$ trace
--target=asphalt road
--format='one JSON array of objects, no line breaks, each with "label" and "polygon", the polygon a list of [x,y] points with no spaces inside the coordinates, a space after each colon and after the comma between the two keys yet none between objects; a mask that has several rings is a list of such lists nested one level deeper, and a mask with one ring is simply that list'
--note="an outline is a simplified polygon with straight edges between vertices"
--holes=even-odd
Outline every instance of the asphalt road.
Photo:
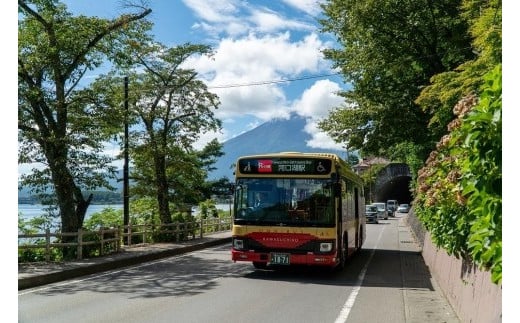
[{"label": "asphalt road", "polygon": [[427,271],[421,256],[415,249],[398,217],[367,226],[367,240],[363,249],[350,260],[344,271],[331,273],[313,268],[292,267],[275,270],[257,270],[249,263],[233,263],[230,259],[230,245],[223,245],[122,269],[21,291],[18,295],[18,322],[235,322],[382,322],[386,323],[417,322],[459,322]]}]

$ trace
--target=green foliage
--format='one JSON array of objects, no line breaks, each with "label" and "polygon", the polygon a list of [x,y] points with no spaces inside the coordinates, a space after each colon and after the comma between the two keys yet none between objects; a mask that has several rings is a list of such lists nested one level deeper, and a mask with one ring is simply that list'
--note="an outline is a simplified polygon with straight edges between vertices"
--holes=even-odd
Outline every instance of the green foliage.
[{"label": "green foliage", "polygon": [[[501,149],[501,1],[463,1],[463,11],[461,15],[469,22],[474,48],[479,54],[476,59],[465,62],[452,71],[435,75],[432,79],[432,85],[425,88],[416,102],[424,109],[433,112],[429,127],[437,134],[442,133],[445,122],[451,118],[451,107],[455,105],[454,114],[460,116],[448,125],[449,135],[444,137],[439,144],[437,150],[431,154],[426,166],[421,172],[417,186],[417,203],[414,208],[421,219],[432,233],[432,237],[437,244],[454,254],[468,257],[481,268],[490,270],[493,282],[500,283],[502,278],[501,177],[502,168]],[[471,93],[475,92],[481,92],[478,101]],[[463,96],[467,98],[454,105]]]},{"label": "green foliage", "polygon": [[467,198],[467,204],[470,210],[471,222],[471,233],[469,237],[469,249],[473,258],[479,266],[491,269],[493,281],[498,283],[502,278],[502,157],[502,80],[501,65],[497,65],[495,69],[485,78],[484,90],[480,97],[479,103],[469,114],[462,124],[460,131],[460,138],[464,140],[461,148],[466,150],[467,156],[461,163],[463,195]]},{"label": "green foliage", "polygon": [[93,196],[92,200],[92,204],[121,204],[123,201],[123,197],[121,192],[103,191],[86,191],[86,196],[92,194]]},{"label": "green foliage", "polygon": [[425,147],[415,144],[411,142],[403,142],[396,145],[394,149],[390,153],[390,159],[394,161],[404,163],[408,165],[413,178],[410,182],[410,189],[414,191],[417,177],[416,175],[420,168],[424,167],[424,164],[422,156],[426,156]]},{"label": "green foliage", "polygon": [[502,200],[501,196],[502,176],[502,106],[501,65],[497,65],[494,70],[486,75],[479,99],[469,96],[459,102],[453,111],[459,116],[449,124],[450,134],[445,136],[439,143],[436,151],[432,152],[424,168],[420,170],[414,210],[432,236],[434,243],[457,257],[470,257],[480,268],[491,270],[493,283],[500,283],[502,279]]},{"label": "green foliage", "polygon": [[130,201],[130,211],[129,209],[130,220],[132,224],[160,224],[160,220],[158,211],[157,202],[152,196],[148,196],[140,198],[134,199]]},{"label": "green foliage", "polygon": [[[203,132],[220,130],[220,121],[215,119],[211,110],[219,105],[218,97],[207,90],[205,83],[197,78],[194,70],[180,67],[192,55],[211,55],[210,46],[186,44],[169,48],[154,41],[148,33],[152,25],[144,19],[152,11],[142,6],[133,6],[133,13],[110,20],[97,17],[73,16],[64,4],[54,0],[19,1],[18,65],[19,95],[19,163],[38,162],[49,166],[22,178],[23,183],[36,188],[36,193],[49,199],[49,203],[60,206],[63,232],[76,231],[82,226],[86,210],[94,197],[89,191],[102,187],[111,189],[106,176],[114,176],[115,167],[111,166],[112,157],[103,154],[105,143],[119,136],[125,120],[137,130],[131,133],[131,154],[134,159],[135,182],[139,185],[134,191],[139,196],[155,196],[161,223],[171,222],[170,200],[182,210],[185,204],[195,204],[203,198],[200,188],[212,164],[220,154],[221,145],[215,140],[198,152],[191,147]],[[84,85],[83,78],[86,71],[94,70],[109,61],[114,69],[107,75],[101,75],[94,82]],[[130,76],[130,115],[123,108],[122,75]]]},{"label": "green foliage", "polygon": [[[469,257],[482,268],[490,268],[494,282],[501,281],[501,146],[501,88],[499,71],[495,71],[489,80],[482,77],[501,63],[502,23],[501,0],[483,1],[435,1],[423,2],[388,0],[356,1],[329,0],[322,4],[326,18],[321,21],[324,30],[337,36],[341,48],[324,50],[324,54],[340,69],[347,82],[352,83],[352,89],[343,93],[345,104],[333,110],[318,126],[338,142],[342,142],[366,155],[375,155],[406,162],[417,177],[414,209],[432,235],[433,241],[451,254],[461,257]],[[474,106],[474,110],[466,116],[466,112]],[[434,143],[442,137],[436,148]],[[478,100],[473,93],[480,93]],[[447,127],[450,134],[444,136]],[[454,114],[459,116],[454,122]]]},{"label": "green foliage", "polygon": [[182,232],[178,233],[174,236],[165,236],[155,238],[160,241],[183,241],[187,239],[191,236],[193,239],[196,235],[197,227],[196,220],[194,216],[187,212],[176,212],[173,217],[173,223],[177,223],[178,227]]},{"label": "green foliage", "polygon": [[422,88],[428,84],[430,77],[442,72],[449,71],[474,56],[470,47],[471,41],[466,21],[460,17],[460,1],[431,1],[425,2],[389,0],[356,1],[328,0],[322,5],[326,18],[320,21],[325,32],[331,32],[336,36],[341,47],[324,51],[325,57],[333,61],[335,67],[340,68],[346,81],[352,84],[352,89],[344,92],[345,104],[332,111],[326,119],[319,123],[319,127],[338,142],[347,143],[348,148],[359,149],[363,155],[372,155],[389,157],[396,146],[404,142],[410,142],[422,148],[417,150],[419,160],[425,160],[428,152],[433,148],[436,136],[427,130],[431,115],[414,103]]},{"label": "green foliage", "polygon": [[[205,45],[185,44],[169,48],[159,43],[151,42],[136,47],[137,55],[132,63],[139,68],[126,71],[129,79],[129,111],[128,122],[133,126],[130,132],[129,152],[134,164],[131,176],[133,181],[132,194],[138,197],[152,196],[156,199],[161,223],[170,224],[172,212],[169,204],[176,205],[174,212],[180,211],[203,200],[205,192],[204,183],[206,177],[217,157],[222,155],[222,146],[216,139],[210,142],[200,151],[192,147],[202,133],[219,130],[221,126],[220,120],[216,119],[213,112],[220,103],[216,95],[208,91],[206,84],[199,78],[194,70],[181,68],[182,64],[189,58],[200,55],[211,55],[211,48]],[[118,71],[114,71],[94,84],[94,88],[109,88],[114,89],[124,83]],[[109,99],[114,103],[121,102],[121,93],[114,90]]]},{"label": "green foliage", "polygon": [[[18,263],[43,262],[47,260],[45,245],[45,239],[40,239],[31,243],[37,244],[41,244],[41,248],[22,249],[18,249]],[[60,249],[54,248],[50,250],[49,261],[58,262],[63,260],[63,255]]]},{"label": "green foliage", "polygon": [[[157,209],[157,203],[151,196],[138,199],[134,199],[130,201],[129,210],[130,222],[132,225],[151,224],[159,224],[160,222],[159,215]],[[117,210],[109,206],[103,209],[102,211],[94,213],[85,221],[84,226],[85,230],[94,231],[104,227],[106,228],[111,227],[123,227],[123,210],[119,209]]]},{"label": "green foliage", "polygon": [[354,154],[350,153],[351,154],[348,154],[346,162],[348,162],[346,163],[352,167],[358,164],[359,162],[359,157]]},{"label": "green foliage", "polygon": [[114,63],[127,62],[133,56],[132,43],[148,41],[146,32],[152,26],[142,19],[150,13],[151,9],[143,9],[135,14],[126,14],[113,20],[102,19],[97,17],[73,16],[64,4],[54,0],[19,0],[18,5],[18,112],[19,163],[39,163],[47,167],[40,169],[34,169],[32,174],[22,176],[22,183],[36,188],[36,193],[52,197],[60,209],[62,230],[66,232],[77,231],[82,225],[86,210],[90,202],[90,196],[84,197],[84,191],[104,187],[110,188],[106,179],[106,174],[113,174],[112,158],[104,153],[104,143],[120,130],[121,124],[111,113],[114,109],[105,99],[104,92],[94,93],[83,83],[86,72],[94,70],[107,61]]},{"label": "green foliage", "polygon": [[[51,212],[39,217],[35,217],[28,220],[24,220],[21,213],[19,211],[18,218],[18,230],[19,234],[36,234],[50,230],[57,229],[53,225],[55,217]],[[31,239],[24,239],[23,244],[32,244],[41,245],[41,248],[22,249],[18,249],[18,263],[29,262],[41,262],[46,260],[46,253],[45,244],[46,242],[44,238],[33,238]],[[56,249],[52,249],[49,259],[52,261],[61,261],[63,257],[61,250]]]},{"label": "green foliage", "polygon": [[199,211],[201,218],[205,219],[209,217],[210,216],[214,217],[218,217],[218,210],[217,212],[215,201],[211,199],[208,199],[204,201],[199,203],[198,208],[199,206]]},{"label": "green foliage", "polygon": [[84,226],[85,229],[91,231],[97,230],[100,228],[121,227],[123,224],[123,210],[117,210],[111,207],[106,207],[102,211],[93,213],[89,218],[85,221]]},{"label": "green foliage", "polygon": [[434,138],[439,138],[445,133],[446,125],[453,119],[452,107],[463,97],[477,92],[484,82],[482,76],[495,66],[501,63],[502,51],[501,41],[502,29],[502,10],[501,0],[481,1],[463,0],[462,5],[461,17],[469,23],[469,31],[473,39],[471,48],[474,52],[478,52],[478,56],[474,59],[463,62],[453,70],[448,71],[434,75],[431,79],[431,83],[422,90],[415,102],[431,116],[428,126]]},{"label": "green foliage", "polygon": [[364,184],[366,201],[366,204],[373,203],[373,195],[375,188],[375,184],[377,177],[377,175],[381,169],[382,169],[387,165],[381,164],[372,164],[374,165],[370,165],[370,167],[367,171],[363,172],[360,176],[363,180]]}]

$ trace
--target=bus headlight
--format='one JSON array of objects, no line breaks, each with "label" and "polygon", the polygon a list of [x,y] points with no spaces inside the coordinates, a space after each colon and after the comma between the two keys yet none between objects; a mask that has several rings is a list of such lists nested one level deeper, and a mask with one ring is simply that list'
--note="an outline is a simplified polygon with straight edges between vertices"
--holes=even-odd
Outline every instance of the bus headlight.
[{"label": "bus headlight", "polygon": [[329,242],[321,242],[320,245],[320,249],[319,247],[320,252],[328,252],[332,251],[333,247],[333,243]]},{"label": "bus headlight", "polygon": [[241,239],[234,239],[233,242],[233,248],[239,250],[245,249],[244,248],[244,241]]}]

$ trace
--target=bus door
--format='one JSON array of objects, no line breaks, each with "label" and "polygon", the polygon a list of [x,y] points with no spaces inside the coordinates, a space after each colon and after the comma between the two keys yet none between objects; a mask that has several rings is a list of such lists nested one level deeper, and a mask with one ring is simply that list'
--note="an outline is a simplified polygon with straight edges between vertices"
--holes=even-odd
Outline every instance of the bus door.
[{"label": "bus door", "polygon": [[359,216],[359,192],[358,187],[355,187],[354,190],[354,199],[355,215],[355,219],[358,224]]},{"label": "bus door", "polygon": [[346,190],[346,183],[341,177],[336,184],[335,194],[336,198],[336,203],[337,212],[336,210],[337,217],[336,222],[337,220],[336,228],[337,226],[337,243],[338,257],[342,251],[344,245],[343,238],[343,227],[344,219],[343,221],[345,215],[343,211],[345,210],[343,205],[345,202],[344,198],[344,194]]}]

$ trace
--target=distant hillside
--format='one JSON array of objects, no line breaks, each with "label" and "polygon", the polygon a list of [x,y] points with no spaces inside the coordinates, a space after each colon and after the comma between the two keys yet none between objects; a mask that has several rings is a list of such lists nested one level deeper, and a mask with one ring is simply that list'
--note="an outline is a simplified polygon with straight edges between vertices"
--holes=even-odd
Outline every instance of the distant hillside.
[{"label": "distant hillside", "polygon": [[233,177],[233,169],[230,168],[236,161],[239,156],[275,152],[291,151],[304,152],[326,152],[335,153],[344,158],[345,151],[333,150],[326,150],[308,147],[306,143],[311,137],[304,129],[306,122],[305,118],[294,116],[288,120],[276,120],[267,122],[249,131],[227,141],[223,145],[223,152],[226,154],[220,158],[215,165],[217,169],[209,174],[209,180],[227,177],[231,180]]},{"label": "distant hillside", "polygon": [[[116,179],[112,178],[108,179],[109,185],[113,186],[116,190],[114,191],[117,193],[121,193],[123,190],[123,170],[118,170],[116,173]],[[18,190],[18,195],[19,203],[26,201],[30,201],[30,197],[34,194],[30,192],[30,187],[23,187]],[[97,190],[102,191],[108,191],[104,188],[100,188]],[[132,183],[130,180],[130,185],[132,185]]]}]

